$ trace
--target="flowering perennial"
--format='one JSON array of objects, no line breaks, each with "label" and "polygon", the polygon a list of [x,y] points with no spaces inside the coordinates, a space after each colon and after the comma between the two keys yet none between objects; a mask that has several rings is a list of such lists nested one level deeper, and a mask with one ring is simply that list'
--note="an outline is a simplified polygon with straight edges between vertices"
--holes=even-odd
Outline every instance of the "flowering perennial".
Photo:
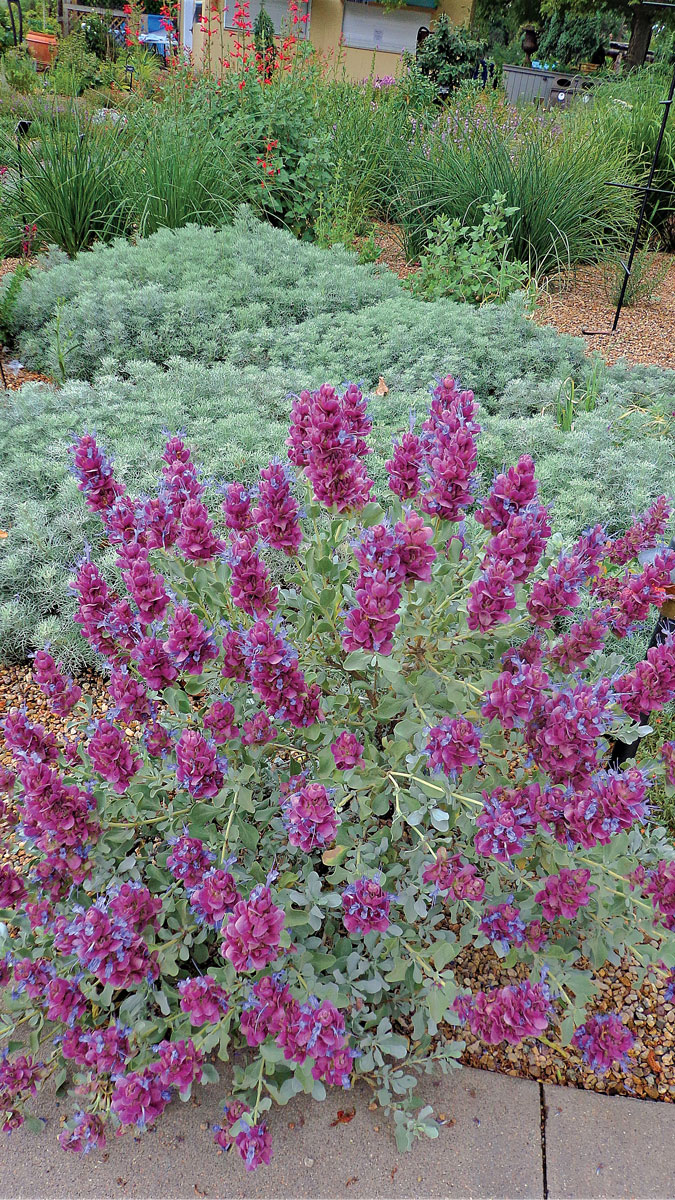
[{"label": "flowering perennial", "polygon": [[[661,496],[621,539],[596,526],[566,549],[551,533],[556,516],[540,503],[534,463],[527,454],[496,477],[486,497],[476,501],[477,404],[449,375],[434,385],[428,417],[400,438],[388,463],[389,491],[381,503],[366,472],[371,424],[365,397],[356,385],[302,392],[292,402],[287,465],[270,462],[253,490],[229,482],[215,519],[188,448],[177,434],[166,441],[156,497],[134,497],[117,481],[110,458],[87,433],[71,449],[77,483],[116,559],[115,587],[89,555],[74,571],[75,623],[103,662],[110,701],[102,718],[46,649],[35,656],[34,676],[68,729],[58,737],[15,708],[2,721],[4,744],[13,761],[0,769],[0,835],[10,834],[25,852],[0,864],[0,982],[3,1011],[12,1023],[33,1020],[39,1049],[0,1058],[0,1123],[9,1131],[21,1125],[43,1080],[68,1069],[70,1112],[58,1140],[70,1152],[96,1152],[110,1135],[152,1127],[175,1096],[217,1078],[214,1059],[234,1061],[232,1088],[213,1133],[216,1147],[238,1155],[247,1171],[269,1162],[274,1148],[265,1115],[270,1104],[367,1077],[396,1114],[399,1145],[438,1128],[412,1096],[416,1062],[452,1062],[461,1050],[462,1027],[490,1045],[551,1037],[574,1045],[595,1073],[624,1063],[633,1038],[617,1013],[588,1014],[582,968],[603,946],[613,959],[635,951],[646,972],[670,976],[675,934],[675,856],[648,821],[651,782],[675,786],[675,749],[667,742],[659,756],[612,767],[611,745],[638,739],[636,723],[675,699],[675,636],[665,626],[643,661],[631,667],[602,652],[607,638],[649,621],[668,593],[674,559],[665,548],[670,507]],[[458,950],[474,941],[520,967],[505,985],[467,995],[453,969]],[[237,6],[243,66],[256,68],[243,6]]]}]

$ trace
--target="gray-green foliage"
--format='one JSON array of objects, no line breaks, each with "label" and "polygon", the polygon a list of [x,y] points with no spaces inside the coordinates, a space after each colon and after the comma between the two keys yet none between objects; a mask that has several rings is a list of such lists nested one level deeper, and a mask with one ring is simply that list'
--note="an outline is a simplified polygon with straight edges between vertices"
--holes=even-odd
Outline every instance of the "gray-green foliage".
[{"label": "gray-green foliage", "polygon": [[488,487],[492,473],[527,450],[536,457],[543,498],[554,502],[554,525],[568,537],[600,519],[617,531],[659,492],[675,492],[675,466],[665,424],[650,423],[649,412],[675,409],[675,380],[670,372],[619,365],[600,374],[594,412],[578,408],[571,433],[556,426],[556,400],[562,381],[573,376],[582,395],[590,369],[581,340],[562,338],[526,319],[515,302],[478,310],[444,301],[426,304],[403,293],[392,276],[361,267],[342,249],[325,252],[242,218],[234,229],[163,231],[134,248],[125,242],[64,263],[57,260],[23,287],[20,310],[22,354],[52,367],[53,305],[64,296],[63,314],[77,331],[66,365],[91,376],[94,382],[68,380],[61,389],[33,383],[3,397],[0,425],[0,526],[10,533],[0,544],[0,642],[3,658],[20,660],[32,646],[49,640],[73,667],[85,660],[85,646],[70,620],[69,572],[86,543],[100,539],[100,522],[88,514],[68,468],[67,446],[73,434],[92,429],[117,461],[120,476],[133,492],[154,490],[165,431],[183,429],[207,480],[254,479],[257,469],[284,448],[292,392],[328,381],[337,386],[352,378],[372,391],[382,373],[390,389],[386,397],[371,396],[375,450],[368,463],[379,486],[384,484],[392,435],[408,427],[408,412],[423,414],[435,376],[451,372],[476,391],[484,430],[479,443],[480,487]]},{"label": "gray-green foliage", "polygon": [[162,363],[177,354],[209,361],[266,362],[270,347],[276,347],[285,329],[291,330],[315,315],[355,311],[400,293],[393,275],[362,270],[352,256],[338,250],[323,253],[242,213],[233,227],[217,230],[192,226],[177,233],[165,228],[135,246],[121,239],[109,248],[99,245],[72,264],[56,251],[45,261],[49,270],[36,272],[23,289],[14,313],[14,330],[21,360],[49,373],[58,373],[57,321],[60,301],[60,338],[69,377],[91,378],[105,355],[120,363],[136,356]]}]

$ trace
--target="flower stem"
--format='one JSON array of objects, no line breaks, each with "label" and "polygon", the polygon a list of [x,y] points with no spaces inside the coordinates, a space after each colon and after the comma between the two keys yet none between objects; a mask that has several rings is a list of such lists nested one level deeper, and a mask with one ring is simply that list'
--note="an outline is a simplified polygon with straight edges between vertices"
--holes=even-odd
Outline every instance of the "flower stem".
[{"label": "flower stem", "polygon": [[189,814],[192,810],[192,806],[171,813],[165,812],[155,817],[145,820],[141,820],[133,822],[108,822],[107,828],[111,828],[134,829],[140,825],[152,825],[167,820],[172,820],[183,815]]}]

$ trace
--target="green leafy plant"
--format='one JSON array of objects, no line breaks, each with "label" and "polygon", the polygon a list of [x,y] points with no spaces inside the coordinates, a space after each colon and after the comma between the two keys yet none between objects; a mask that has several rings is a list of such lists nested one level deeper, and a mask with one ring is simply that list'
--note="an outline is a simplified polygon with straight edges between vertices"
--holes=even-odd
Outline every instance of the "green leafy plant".
[{"label": "green leafy plant", "polygon": [[60,36],[61,29],[58,19],[53,12],[52,5],[46,0],[42,0],[35,8],[29,8],[25,13],[23,19],[24,30]]},{"label": "green leafy plant", "polygon": [[439,215],[429,232],[426,253],[421,257],[420,270],[409,278],[413,293],[432,300],[443,297],[473,304],[503,303],[512,292],[524,288],[530,280],[526,265],[511,258],[512,235],[507,230],[507,219],[514,216],[517,210],[506,206],[505,194],[495,193],[490,202],[483,206],[483,217],[479,223],[471,227],[463,226],[458,218],[449,219]]},{"label": "green leafy plant", "polygon": [[111,21],[100,14],[92,13],[80,21],[79,28],[83,33],[87,50],[102,61],[115,61],[119,54],[119,46],[112,33]]},{"label": "green leafy plant", "polygon": [[84,32],[80,26],[60,41],[57,56],[51,74],[52,85],[56,93],[71,96],[76,96],[95,83],[99,77],[99,59],[87,49],[87,44]]},{"label": "green leafy plant", "polygon": [[14,47],[5,51],[2,57],[0,68],[5,81],[12,90],[24,95],[28,95],[35,91],[38,85],[37,71],[35,61],[23,47]]},{"label": "green leafy plant", "polygon": [[328,132],[322,122],[311,79],[304,81],[278,71],[269,85],[251,74],[242,92],[232,87],[221,96],[222,139],[244,165],[249,197],[275,223],[283,224],[299,236],[311,235],[316,215],[319,196],[328,192],[332,177],[332,159]]},{"label": "green leafy plant", "polygon": [[14,45],[14,41],[10,16],[6,3],[0,6],[0,54]]},{"label": "green leafy plant", "polygon": [[11,275],[6,286],[0,290],[0,344],[5,344],[9,339],[12,325],[13,315],[21,288],[22,283],[28,272],[28,266],[24,263],[19,263]]},{"label": "green leafy plant", "polygon": [[359,262],[364,264],[377,262],[381,258],[382,252],[381,246],[377,243],[374,228],[368,235],[359,242],[357,253]]}]

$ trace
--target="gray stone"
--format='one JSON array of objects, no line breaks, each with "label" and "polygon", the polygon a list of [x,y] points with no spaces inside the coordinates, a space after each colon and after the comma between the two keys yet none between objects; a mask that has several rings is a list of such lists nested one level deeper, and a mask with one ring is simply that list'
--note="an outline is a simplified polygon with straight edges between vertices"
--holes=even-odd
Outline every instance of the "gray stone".
[{"label": "gray stone", "polygon": [[[210,1126],[218,1122],[222,1085],[196,1089],[196,1097],[185,1105],[174,1101],[153,1130],[137,1139],[130,1135],[109,1139],[107,1151],[83,1157],[62,1151],[55,1141],[64,1107],[52,1096],[39,1099],[34,1111],[48,1120],[44,1134],[35,1135],[22,1128],[0,1143],[0,1194],[8,1200],[109,1200],[135,1200],[216,1197],[344,1198],[350,1200],[437,1197],[542,1197],[539,1087],[534,1083],[465,1068],[445,1077],[423,1077],[418,1091],[442,1119],[438,1139],[418,1141],[409,1154],[397,1153],[390,1120],[380,1110],[370,1111],[371,1092],[363,1085],[354,1093],[332,1090],[324,1104],[300,1098],[269,1115],[275,1150],[271,1165],[248,1175],[238,1155],[218,1153]],[[355,1107],[355,1116],[347,1124],[337,1120],[337,1113]]]},{"label": "gray stone", "polygon": [[564,1087],[546,1086],[544,1090],[547,1114],[546,1125],[546,1157],[548,1192],[551,1200],[634,1198],[658,1200],[675,1196],[675,1108],[669,1104],[611,1096]]}]

